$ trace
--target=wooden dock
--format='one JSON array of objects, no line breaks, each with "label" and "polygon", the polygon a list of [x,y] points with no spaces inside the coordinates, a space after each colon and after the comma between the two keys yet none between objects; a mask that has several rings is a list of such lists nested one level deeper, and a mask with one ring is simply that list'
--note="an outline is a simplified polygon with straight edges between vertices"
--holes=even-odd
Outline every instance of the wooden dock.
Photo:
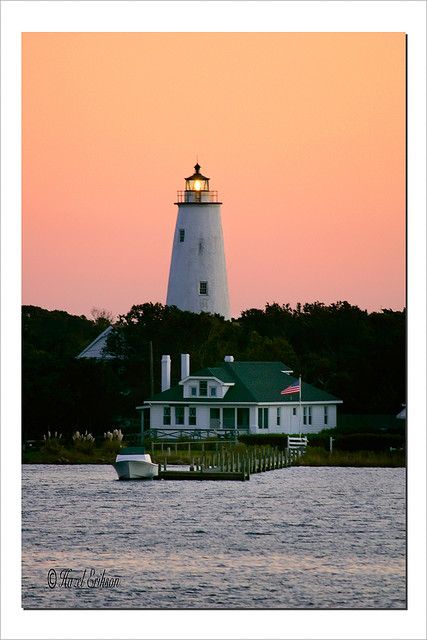
[{"label": "wooden dock", "polygon": [[251,474],[259,473],[292,466],[296,457],[302,453],[302,449],[293,449],[289,447],[283,451],[267,446],[263,447],[254,446],[249,452],[237,453],[223,449],[216,452],[206,452],[200,457],[192,461],[189,470],[167,469],[167,459],[165,458],[163,464],[158,462],[158,476],[154,479],[163,480],[210,480],[217,481],[221,480],[244,481],[250,479]]},{"label": "wooden dock", "polygon": [[159,471],[159,475],[154,478],[156,480],[185,480],[214,481],[244,481],[250,479],[250,475],[242,472],[223,472],[216,470],[188,471],[169,470],[163,470]]}]

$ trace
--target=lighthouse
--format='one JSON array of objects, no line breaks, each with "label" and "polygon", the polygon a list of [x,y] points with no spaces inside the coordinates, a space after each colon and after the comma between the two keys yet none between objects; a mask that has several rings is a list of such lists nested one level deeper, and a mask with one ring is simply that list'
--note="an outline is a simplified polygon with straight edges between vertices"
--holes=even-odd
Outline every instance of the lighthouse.
[{"label": "lighthouse", "polygon": [[185,179],[185,191],[178,191],[177,203],[178,212],[173,241],[166,305],[174,305],[180,309],[197,313],[204,312],[221,315],[226,319],[230,318],[228,289],[221,216],[221,204],[218,200],[218,192],[210,190],[208,178],[200,173],[201,166],[197,162],[194,174]]}]

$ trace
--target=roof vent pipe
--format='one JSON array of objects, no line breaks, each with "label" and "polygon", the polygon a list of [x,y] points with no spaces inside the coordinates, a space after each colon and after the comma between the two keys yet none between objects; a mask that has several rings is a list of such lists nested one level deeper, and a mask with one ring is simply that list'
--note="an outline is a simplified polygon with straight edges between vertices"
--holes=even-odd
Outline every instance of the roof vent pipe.
[{"label": "roof vent pipe", "polygon": [[161,392],[168,390],[170,388],[171,378],[171,360],[170,355],[163,355],[161,362]]},{"label": "roof vent pipe", "polygon": [[186,378],[190,375],[190,355],[188,354],[181,354],[181,380],[185,379]]},{"label": "roof vent pipe", "polygon": [[224,357],[224,361],[227,362],[234,362],[234,356],[230,355],[227,355]]}]

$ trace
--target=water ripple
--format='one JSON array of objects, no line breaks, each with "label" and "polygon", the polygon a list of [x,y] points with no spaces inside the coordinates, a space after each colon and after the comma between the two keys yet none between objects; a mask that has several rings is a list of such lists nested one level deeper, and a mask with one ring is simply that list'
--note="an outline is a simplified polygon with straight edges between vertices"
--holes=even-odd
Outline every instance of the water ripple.
[{"label": "water ripple", "polygon": [[[112,467],[104,466],[50,466],[27,465],[23,467],[23,553],[22,557],[23,603],[24,608],[312,608],[405,608],[405,474],[403,469],[290,468],[256,475],[247,483],[189,482],[117,483]],[[68,569],[78,572],[93,570],[120,577],[120,586],[108,589],[48,588],[47,571]]]}]

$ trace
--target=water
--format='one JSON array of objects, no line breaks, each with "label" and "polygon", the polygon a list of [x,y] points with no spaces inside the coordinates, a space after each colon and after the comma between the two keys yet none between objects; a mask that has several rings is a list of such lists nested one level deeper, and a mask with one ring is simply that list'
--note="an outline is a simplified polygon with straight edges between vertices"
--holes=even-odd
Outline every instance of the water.
[{"label": "water", "polygon": [[[405,608],[405,469],[295,467],[253,475],[249,482],[117,481],[113,467],[97,465],[58,466],[24,465],[23,470],[23,608],[349,608]],[[68,576],[77,580],[67,581],[64,569],[70,569]],[[47,577],[49,569],[52,588],[48,586]]]}]

